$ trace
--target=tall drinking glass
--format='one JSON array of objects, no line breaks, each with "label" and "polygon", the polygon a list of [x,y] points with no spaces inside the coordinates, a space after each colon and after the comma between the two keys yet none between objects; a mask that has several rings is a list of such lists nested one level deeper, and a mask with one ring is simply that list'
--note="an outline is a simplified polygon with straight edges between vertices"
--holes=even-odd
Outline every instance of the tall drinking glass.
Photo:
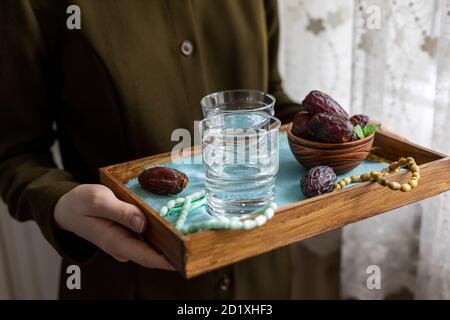
[{"label": "tall drinking glass", "polygon": [[230,90],[228,91],[217,92],[208,95],[201,100],[201,104],[203,112],[205,118],[224,113],[245,113],[250,112],[272,116],[274,115],[274,106],[276,101],[274,97],[263,92],[254,90]]},{"label": "tall drinking glass", "polygon": [[237,216],[251,213],[262,209],[275,199],[275,178],[279,165],[279,130],[281,123],[277,118],[263,114],[251,112],[246,113],[227,113],[214,116],[205,119],[200,122],[200,129],[202,137],[202,151],[203,161],[206,168],[205,183],[207,202],[207,208],[209,213],[216,216]]}]

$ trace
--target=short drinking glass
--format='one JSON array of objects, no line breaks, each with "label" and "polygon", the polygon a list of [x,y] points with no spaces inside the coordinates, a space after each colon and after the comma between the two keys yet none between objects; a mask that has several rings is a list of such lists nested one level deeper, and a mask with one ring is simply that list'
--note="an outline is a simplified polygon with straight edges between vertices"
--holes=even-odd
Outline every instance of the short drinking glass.
[{"label": "short drinking glass", "polygon": [[217,92],[208,95],[201,100],[201,104],[203,112],[205,118],[224,113],[243,113],[250,112],[265,114],[272,117],[274,113],[275,98],[272,96],[261,91],[251,90],[230,90],[228,91]]},{"label": "short drinking glass", "polygon": [[216,216],[237,216],[253,213],[262,209],[275,199],[275,179],[279,164],[279,130],[281,123],[277,118],[262,114],[251,112],[245,113],[226,113],[204,119],[200,123],[200,129],[202,136],[202,149],[203,161],[206,168],[205,181],[207,200],[207,208],[209,213]]}]

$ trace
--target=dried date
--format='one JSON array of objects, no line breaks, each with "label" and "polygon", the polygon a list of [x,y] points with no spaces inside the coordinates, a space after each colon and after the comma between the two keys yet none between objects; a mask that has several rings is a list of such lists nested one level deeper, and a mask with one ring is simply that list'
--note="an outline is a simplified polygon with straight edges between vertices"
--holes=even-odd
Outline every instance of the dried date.
[{"label": "dried date", "polygon": [[316,90],[309,93],[305,98],[302,103],[303,107],[312,115],[320,113],[324,113],[337,114],[348,119],[349,117],[348,113],[332,98],[328,95],[322,92]]},{"label": "dried date", "polygon": [[310,135],[314,137],[317,141],[321,142],[330,143],[343,143],[347,142],[352,141],[354,135],[352,123],[344,117],[337,115],[338,114],[319,113],[314,116],[308,123],[308,131]]},{"label": "dried date", "polygon": [[336,175],[332,168],[325,166],[319,166],[310,169],[302,179],[300,183],[301,189],[304,195],[309,198],[328,193],[332,191],[337,179]]},{"label": "dried date", "polygon": [[308,123],[311,118],[310,114],[306,111],[302,111],[302,112],[297,113],[295,117],[294,118],[292,128],[292,133],[298,137],[305,139],[311,140],[312,137],[310,135],[308,131]]},{"label": "dried date", "polygon": [[151,167],[153,168],[146,169],[139,175],[138,180],[139,183],[143,188],[152,193],[160,195],[174,195],[179,193],[188,185],[189,181],[187,175],[175,169],[162,167]]}]

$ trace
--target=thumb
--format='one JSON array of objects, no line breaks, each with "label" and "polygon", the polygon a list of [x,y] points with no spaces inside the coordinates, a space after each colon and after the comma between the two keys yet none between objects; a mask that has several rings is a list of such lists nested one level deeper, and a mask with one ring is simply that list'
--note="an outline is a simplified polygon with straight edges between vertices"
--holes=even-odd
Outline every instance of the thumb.
[{"label": "thumb", "polygon": [[115,199],[115,201],[105,203],[105,207],[99,212],[98,216],[118,223],[138,233],[141,233],[145,231],[147,224],[147,220],[144,213],[137,207],[131,204]]}]

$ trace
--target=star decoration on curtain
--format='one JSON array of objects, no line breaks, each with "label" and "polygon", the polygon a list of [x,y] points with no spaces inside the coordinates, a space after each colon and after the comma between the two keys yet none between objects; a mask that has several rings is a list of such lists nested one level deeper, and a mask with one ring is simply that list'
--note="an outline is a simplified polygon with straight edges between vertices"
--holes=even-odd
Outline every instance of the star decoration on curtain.
[{"label": "star decoration on curtain", "polygon": [[424,37],[424,41],[422,45],[421,46],[421,50],[428,54],[431,57],[429,58],[433,58],[436,56],[437,52],[438,39],[436,37],[432,37],[427,35],[427,36]]},{"label": "star decoration on curtain", "polygon": [[314,35],[318,35],[324,31],[325,31],[324,23],[322,18],[314,19],[316,18],[309,18],[308,27],[307,25],[307,30],[314,34]]},{"label": "star decoration on curtain", "polygon": [[344,22],[343,15],[340,8],[335,12],[329,12],[327,16],[327,21],[331,27],[335,29],[336,28]]},{"label": "star decoration on curtain", "polygon": [[370,53],[373,47],[373,41],[371,35],[368,33],[364,33],[361,37],[360,41],[358,45],[358,48],[368,54],[369,53]]}]

